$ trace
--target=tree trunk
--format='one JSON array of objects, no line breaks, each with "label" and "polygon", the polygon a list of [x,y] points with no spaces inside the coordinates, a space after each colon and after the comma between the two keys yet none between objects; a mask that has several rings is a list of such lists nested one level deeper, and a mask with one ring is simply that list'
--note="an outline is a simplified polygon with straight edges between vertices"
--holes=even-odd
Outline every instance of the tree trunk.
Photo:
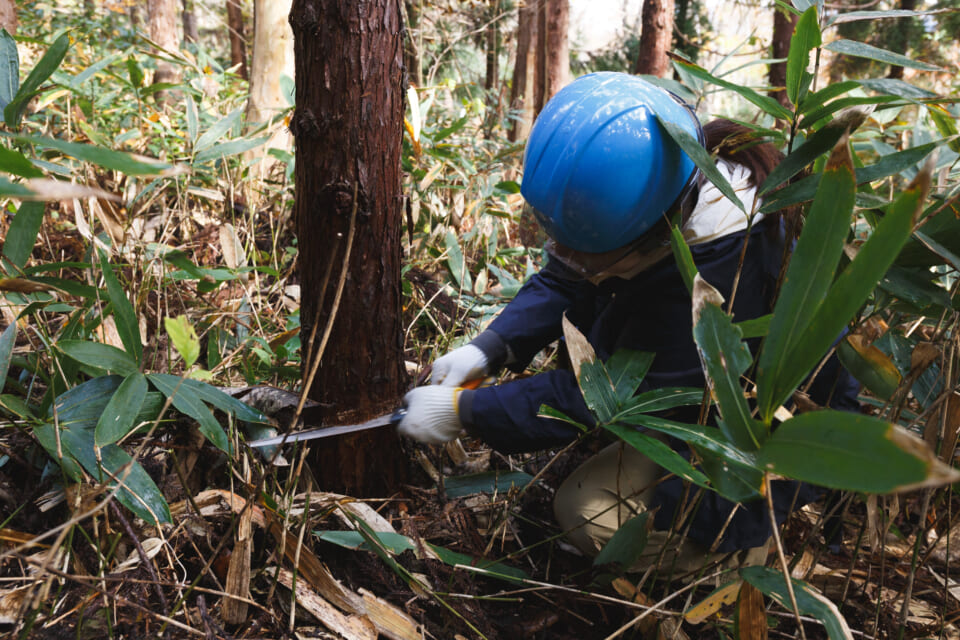
[{"label": "tree trunk", "polygon": [[236,67],[238,75],[245,80],[249,79],[247,64],[245,33],[243,15],[240,0],[227,0],[227,12],[231,59],[231,67]]},{"label": "tree trunk", "polygon": [[[177,26],[177,0],[150,0],[147,5],[148,11],[149,31],[150,39],[165,51],[174,52],[178,51],[180,44],[179,34]],[[157,69],[154,76],[154,83],[178,83],[180,78],[180,69],[173,64],[162,59],[157,59]],[[165,90],[155,94],[158,104],[164,105],[171,97]]]},{"label": "tree trunk", "polygon": [[537,53],[535,101],[535,114],[538,114],[549,99],[570,80],[568,35],[569,23],[569,0],[545,0],[540,6],[537,29]]},{"label": "tree trunk", "polygon": [[786,108],[793,108],[785,91],[786,79],[786,59],[788,55],[791,40],[798,18],[797,16],[774,5],[774,17],[771,47],[771,57],[775,59],[784,59],[783,62],[770,63],[768,77],[771,88],[770,95]]},{"label": "tree trunk", "polygon": [[194,4],[193,0],[182,0],[182,18],[184,37],[184,42],[188,42],[199,43],[199,36],[196,15],[194,11]]},{"label": "tree trunk", "polygon": [[[254,0],[254,14],[253,47],[248,101],[246,111],[246,120],[251,129],[280,115],[290,104],[281,87],[281,78],[285,75],[292,79],[294,75],[294,59],[293,36],[288,19],[291,7],[291,0]],[[255,209],[260,199],[263,179],[268,175],[277,161],[265,153],[266,149],[275,148],[290,150],[293,141],[284,122],[280,120],[272,123],[268,129],[272,137],[265,145],[244,155],[249,162],[259,159],[260,163],[250,164],[250,179],[245,184],[247,205]]]},{"label": "tree trunk", "polygon": [[[406,387],[402,347],[400,252],[401,207],[400,164],[403,109],[401,18],[400,0],[294,0],[289,22],[293,28],[296,72],[296,109],[291,124],[297,150],[294,216],[297,224],[302,297],[301,320],[305,363],[309,363],[330,321],[333,329],[308,396],[327,407],[322,423],[330,425],[359,422],[395,410]],[[323,440],[313,446],[310,462],[321,489],[361,496],[385,496],[394,493],[405,480],[406,463],[394,428],[382,429]],[[344,294],[334,312],[338,278],[343,268],[352,224],[356,233],[347,266]],[[322,289],[327,263],[334,265],[328,286]]]},{"label": "tree trunk", "polygon": [[675,1],[671,0],[644,0],[642,10],[642,26],[640,42],[640,52],[636,62],[635,73],[663,77],[672,71],[668,54],[672,41]]},{"label": "tree trunk", "polygon": [[16,10],[16,4],[14,0],[0,0],[0,27],[5,28],[10,35],[15,35],[18,28],[18,20]]},{"label": "tree trunk", "polygon": [[488,18],[488,23],[485,33],[486,61],[485,88],[488,92],[498,85],[499,63],[500,44],[499,23],[498,16],[500,12],[500,0],[488,0],[489,9]]},{"label": "tree trunk", "polygon": [[[890,31],[893,36],[892,41],[888,42],[887,47],[890,50],[905,56],[909,49],[911,32],[914,30],[914,24],[917,18],[909,17],[896,18],[897,27]],[[891,65],[887,78],[903,80],[904,71],[904,67],[899,65]],[[917,8],[917,0],[900,0],[899,5],[899,9],[905,11],[915,11]]]},{"label": "tree trunk", "polygon": [[535,4],[529,1],[521,3],[518,11],[517,48],[511,91],[510,108],[517,116],[510,127],[509,138],[512,142],[524,138],[528,135],[534,116],[534,84],[536,59],[537,25],[537,13]]},{"label": "tree trunk", "polygon": [[420,36],[420,24],[423,0],[404,0],[404,6],[406,13],[406,36],[404,46],[404,68],[408,76],[409,81],[416,87],[422,87],[424,83],[422,64],[422,40]]}]

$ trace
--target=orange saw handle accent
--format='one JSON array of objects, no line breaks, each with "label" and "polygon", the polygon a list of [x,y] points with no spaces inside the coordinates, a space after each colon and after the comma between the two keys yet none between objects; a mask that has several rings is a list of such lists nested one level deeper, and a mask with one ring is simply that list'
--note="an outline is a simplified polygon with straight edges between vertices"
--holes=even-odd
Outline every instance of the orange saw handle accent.
[{"label": "orange saw handle accent", "polygon": [[496,379],[492,376],[488,377],[481,377],[467,381],[461,385],[461,388],[466,389],[474,390],[481,387],[491,386]]}]

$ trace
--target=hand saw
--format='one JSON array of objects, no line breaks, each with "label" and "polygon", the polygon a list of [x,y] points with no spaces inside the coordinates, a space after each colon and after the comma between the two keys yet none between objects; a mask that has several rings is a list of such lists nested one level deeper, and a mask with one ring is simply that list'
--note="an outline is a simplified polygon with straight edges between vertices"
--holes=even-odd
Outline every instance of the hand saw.
[{"label": "hand saw", "polygon": [[[264,447],[284,443],[291,443],[352,433],[391,425],[395,426],[401,422],[407,413],[406,407],[401,407],[391,413],[380,416],[358,424],[313,428],[272,437],[255,440],[247,443],[252,448]],[[460,386],[466,389],[475,389],[480,386],[484,386],[491,381],[483,378],[479,378],[467,382]]]}]

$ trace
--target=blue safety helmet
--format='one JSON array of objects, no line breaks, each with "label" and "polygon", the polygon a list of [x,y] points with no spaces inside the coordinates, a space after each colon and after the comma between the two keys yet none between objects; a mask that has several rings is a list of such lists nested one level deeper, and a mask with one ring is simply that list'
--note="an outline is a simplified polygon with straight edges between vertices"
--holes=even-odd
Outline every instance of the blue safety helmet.
[{"label": "blue safety helmet", "polygon": [[549,100],[533,125],[525,150],[521,192],[542,227],[554,241],[578,252],[603,253],[631,244],[649,230],[691,190],[700,171],[658,123],[657,118],[677,125],[702,142],[704,133],[693,111],[678,97],[638,77],[622,73],[602,72],[579,77]]}]

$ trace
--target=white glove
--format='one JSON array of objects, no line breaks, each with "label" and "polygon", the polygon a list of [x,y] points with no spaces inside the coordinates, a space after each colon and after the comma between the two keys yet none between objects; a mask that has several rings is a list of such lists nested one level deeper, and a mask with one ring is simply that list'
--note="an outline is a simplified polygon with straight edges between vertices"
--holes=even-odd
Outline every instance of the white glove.
[{"label": "white glove", "polygon": [[488,373],[487,369],[488,363],[487,357],[482,350],[475,346],[468,344],[444,355],[434,362],[432,372],[432,383],[436,385],[441,384],[445,386],[459,386],[468,381],[486,377]]},{"label": "white glove", "polygon": [[416,388],[406,394],[404,401],[407,411],[406,415],[398,425],[398,430],[400,434],[428,444],[439,444],[456,439],[462,430],[462,424],[457,413],[457,400],[461,389],[442,386],[425,386]]}]

